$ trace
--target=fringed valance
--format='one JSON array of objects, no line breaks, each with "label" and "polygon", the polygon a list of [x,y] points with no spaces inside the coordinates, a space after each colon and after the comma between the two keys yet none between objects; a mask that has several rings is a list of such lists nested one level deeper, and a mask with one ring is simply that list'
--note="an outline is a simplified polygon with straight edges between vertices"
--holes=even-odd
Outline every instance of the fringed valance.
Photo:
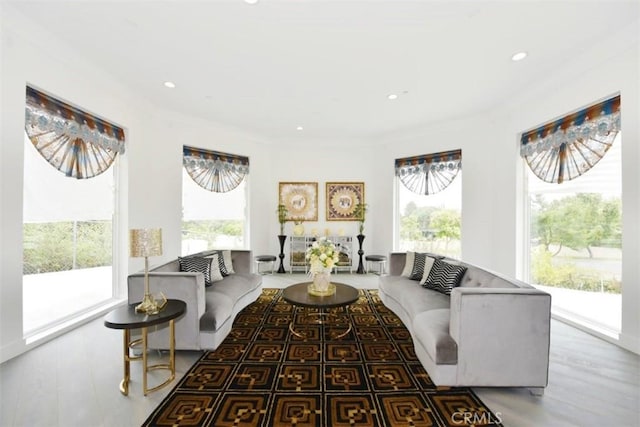
[{"label": "fringed valance", "polygon": [[461,149],[450,151],[410,157],[397,159],[395,161],[395,174],[408,189],[416,194],[427,195],[438,193],[448,187],[450,183],[454,180],[461,168]]},{"label": "fringed valance", "polygon": [[551,183],[560,183],[577,178],[593,167],[606,153],[611,146],[620,128],[620,108],[621,100],[619,95],[593,105],[524,133],[521,138],[521,154],[535,175],[543,181]]},{"label": "fringed valance", "polygon": [[210,191],[220,193],[229,192],[238,186],[249,172],[249,157],[235,155],[197,148],[187,146],[183,146],[183,164],[190,177],[201,187]]},{"label": "fringed valance", "polygon": [[125,147],[125,138],[123,129],[28,86],[26,90],[25,125],[25,130],[32,143],[39,153],[54,167],[69,177],[80,179],[86,179],[99,175],[110,167],[118,153],[124,153]]}]

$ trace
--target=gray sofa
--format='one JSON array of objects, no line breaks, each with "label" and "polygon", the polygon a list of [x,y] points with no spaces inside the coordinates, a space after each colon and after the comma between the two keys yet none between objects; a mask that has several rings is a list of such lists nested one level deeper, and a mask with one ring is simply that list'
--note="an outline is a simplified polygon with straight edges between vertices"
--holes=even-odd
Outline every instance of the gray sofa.
[{"label": "gray sofa", "polygon": [[[187,303],[187,311],[175,324],[176,349],[187,350],[216,349],[229,333],[237,313],[258,298],[262,291],[262,276],[251,273],[252,255],[250,250],[231,250],[232,265],[236,273],[225,277],[222,281],[215,282],[209,287],[205,287],[204,273],[180,272],[178,259],[151,269],[149,275],[151,294],[158,295],[161,291],[167,298],[183,300]],[[140,302],[144,294],[144,272],[128,275],[128,303]],[[169,347],[169,338],[167,324],[149,332],[148,348],[165,349]],[[209,256],[216,251],[209,251],[189,256]]]},{"label": "gray sofa", "polygon": [[533,394],[541,395],[548,382],[551,296],[523,282],[507,278],[479,267],[455,260],[444,258],[445,261],[467,267],[459,285],[448,295],[422,287],[419,282],[401,275],[405,264],[406,253],[390,253],[389,275],[379,278],[379,294],[383,303],[400,317],[412,335],[417,356],[435,384],[439,386],[495,386],[528,387]]}]

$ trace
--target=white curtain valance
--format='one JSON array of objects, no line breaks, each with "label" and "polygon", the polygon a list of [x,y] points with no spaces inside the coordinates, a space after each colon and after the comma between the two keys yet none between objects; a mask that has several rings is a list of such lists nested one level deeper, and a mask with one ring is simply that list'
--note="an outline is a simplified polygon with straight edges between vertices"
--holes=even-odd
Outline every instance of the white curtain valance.
[{"label": "white curtain valance", "polygon": [[125,150],[125,138],[123,129],[33,88],[26,86],[25,129],[27,135],[38,152],[54,167],[69,177],[80,179],[87,179],[100,174],[108,169],[114,161],[117,154],[123,154]]},{"label": "white curtain valance", "polygon": [[236,188],[242,181],[249,172],[249,159],[248,157],[191,147],[187,146],[183,146],[183,166],[191,178],[201,187],[209,191],[221,193],[228,192]]},{"label": "white curtain valance", "polygon": [[526,161],[534,174],[543,181],[551,183],[560,183],[574,179],[591,169],[606,153],[611,146],[617,134],[620,130],[621,119],[620,106],[620,95],[598,103],[522,134],[520,154]]},{"label": "white curtain valance", "polygon": [[417,194],[428,195],[437,193],[448,187],[458,174],[461,167],[461,149],[444,152],[403,158],[395,159],[395,174],[407,189]]}]

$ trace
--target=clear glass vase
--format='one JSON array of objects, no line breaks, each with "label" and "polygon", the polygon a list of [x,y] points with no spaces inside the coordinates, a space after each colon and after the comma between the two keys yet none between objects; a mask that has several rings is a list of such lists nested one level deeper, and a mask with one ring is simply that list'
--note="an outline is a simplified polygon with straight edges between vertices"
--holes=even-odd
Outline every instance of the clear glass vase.
[{"label": "clear glass vase", "polygon": [[308,286],[309,291],[312,295],[316,295],[320,296],[331,295],[335,292],[335,287],[331,283],[331,269],[326,269],[313,273],[313,279],[312,283]]}]

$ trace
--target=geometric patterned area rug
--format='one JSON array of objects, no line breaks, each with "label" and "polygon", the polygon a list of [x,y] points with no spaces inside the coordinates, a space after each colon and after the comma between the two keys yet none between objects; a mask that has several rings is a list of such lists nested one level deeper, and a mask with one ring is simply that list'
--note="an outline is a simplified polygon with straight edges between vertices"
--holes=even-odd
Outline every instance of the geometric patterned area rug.
[{"label": "geometric patterned area rug", "polygon": [[142,425],[147,426],[312,426],[320,427],[363,426],[455,426],[481,425],[500,426],[499,417],[492,413],[469,388],[436,387],[416,357],[410,334],[398,317],[381,303],[376,290],[360,290],[360,299],[349,307],[349,319],[352,323],[352,331],[338,340],[333,337],[341,332],[310,317],[308,324],[298,325],[304,333],[304,339],[293,334],[287,329],[294,313],[293,307],[281,298],[282,289],[264,289],[259,299],[238,314],[231,332],[217,350],[204,353]]}]

